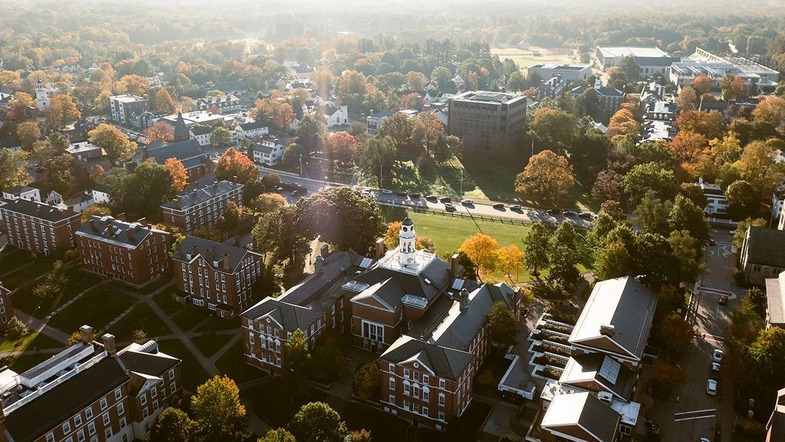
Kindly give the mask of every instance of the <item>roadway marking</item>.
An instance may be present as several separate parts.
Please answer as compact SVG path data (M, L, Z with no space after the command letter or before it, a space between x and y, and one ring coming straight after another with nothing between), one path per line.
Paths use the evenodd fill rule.
M711 418L716 417L716 409L705 409L701 410L698 410L683 412L674 413L674 422Z

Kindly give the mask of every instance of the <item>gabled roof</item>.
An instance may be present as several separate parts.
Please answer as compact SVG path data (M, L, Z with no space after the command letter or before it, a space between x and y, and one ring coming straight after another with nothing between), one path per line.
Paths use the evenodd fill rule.
M594 442L614 442L621 416L609 406L588 392L578 393L562 394L555 396L544 416L540 426L547 430L566 434L579 439Z
M448 348L418 340L408 336L402 336L393 343L379 358L385 361L397 364L416 359L418 363L422 364L437 376L452 380L457 380L473 360L474 355L465 351Z
M118 353L118 356L122 363L128 370L149 376L160 376L175 366L180 363L180 359L171 356L160 352L152 353L128 349Z
M195 258L193 254L195 251L211 266L221 271L234 273L241 262L248 254L255 255L261 257L259 254L234 245L216 242L192 236L188 236L179 244L179 250L171 257L176 261L183 261L187 262ZM225 256L229 258L229 269L223 268L223 260ZM218 267L213 266L213 261L218 261ZM190 260L187 256L190 256Z
M53 222L59 221L70 218L74 216L78 216L78 214L69 209L50 205L44 202L39 202L21 199L7 200L3 200L6 204L2 206L2 210L6 210L42 219Z
M785 268L785 231L760 227L749 227L746 239L746 244L747 262L762 265L770 266L780 268Z
M213 130L213 128L208 126L200 125L196 125L191 128L191 132L195 135L194 136L210 134Z
M265 121L261 120L257 121L251 122L249 122L238 125L243 131L249 131L256 130L268 127L268 125Z
M167 159L172 158L176 158L180 160L186 169L195 166L191 163L186 164L189 160L196 159L198 163L201 163L200 158L208 158L203 148L195 138L183 141L164 145L160 143L151 143L147 147L147 155L155 160L159 164L164 164Z
M559 380L563 384L571 385L591 391L608 391L614 394L619 398L626 401L630 398L635 381L635 373L607 355L596 353L594 354L587 354L570 357Z
M210 200L217 196L225 194L237 189L242 189L244 185L225 180L214 182L203 187L182 192L174 199L163 204L161 207L165 208L169 208L177 210L183 210Z
M267 297L243 313L242 316L253 320L257 320L268 316L278 324L285 330L292 332L297 329L305 330L312 324L322 317L322 312L299 306L286 303L275 298Z
M84 236L104 241L130 246L134 248L138 247L152 231L167 234L169 233L149 228L139 223L131 223L115 219L110 216L96 216L94 215L84 224L77 231L77 235Z
M781 272L777 278L766 278L767 309L768 316L767 320L769 324L778 326L785 327L785 293L782 292L785 290L785 272Z
M597 282L577 322L569 339L570 344L581 344L639 360L642 358L657 303L657 295L649 289L629 276ZM602 334L601 327L607 332Z

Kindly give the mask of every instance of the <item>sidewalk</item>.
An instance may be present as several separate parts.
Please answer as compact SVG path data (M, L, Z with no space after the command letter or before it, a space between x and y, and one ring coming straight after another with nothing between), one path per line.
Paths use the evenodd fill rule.
M33 317L17 309L14 309L15 316L25 324L31 332L38 332L55 340L64 344L68 342L69 335L59 330L48 325L43 321Z

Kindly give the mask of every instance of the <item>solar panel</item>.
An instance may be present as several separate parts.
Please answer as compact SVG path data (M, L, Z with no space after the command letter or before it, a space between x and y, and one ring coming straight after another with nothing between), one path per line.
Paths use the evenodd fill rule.
M603 360L600 370L599 374L610 382L610 383L615 385L620 371L621 365L619 362L606 355Z

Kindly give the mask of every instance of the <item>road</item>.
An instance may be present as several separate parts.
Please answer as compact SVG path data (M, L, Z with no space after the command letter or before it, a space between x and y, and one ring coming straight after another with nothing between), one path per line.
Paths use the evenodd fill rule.
M693 310L689 316L694 322L698 335L693 344L681 358L680 365L686 374L686 381L675 390L667 401L657 403L648 415L660 424L662 441L698 441L703 436L714 442L730 441L732 427L735 416L730 397L723 395L723 384L719 382L719 396L710 396L706 391L710 372L712 353L715 348L723 349L724 336L730 319L729 315L738 303L743 290L736 286L733 278L735 258L731 245L732 237L727 231L714 229L711 234L717 245L707 246L704 256L707 272L699 282L703 288L695 296L692 303ZM721 295L733 293L727 305L720 305L718 301ZM719 428L721 435L718 439L715 432Z
M558 224L565 220L569 222L578 228L587 229L591 226L591 221L576 216L570 217L562 215L549 215L544 212L528 208L522 208L522 210L514 211L509 209L509 204L505 203L505 209L496 209L490 204L482 204L478 203L467 205L461 204L458 199L452 198L456 213L461 213L487 217L503 218L526 223L533 223L539 221L549 224ZM396 207L404 207L410 210L418 209L440 211L446 211L444 204L434 200L428 201L424 197L414 198L388 191L381 191L377 189L367 189L367 194L373 198L381 205ZM284 182L304 186L310 194L331 185L326 182L285 175L281 175ZM283 191L282 193L291 204L300 199L302 195L291 196L291 192ZM260 167L260 177L269 172Z

